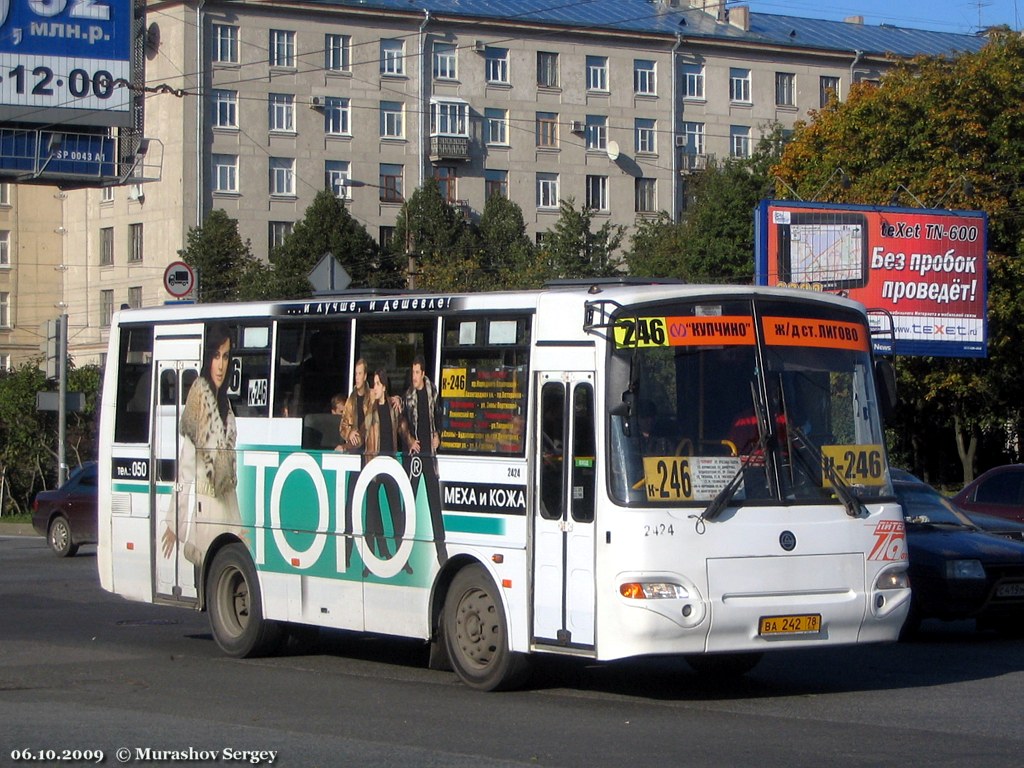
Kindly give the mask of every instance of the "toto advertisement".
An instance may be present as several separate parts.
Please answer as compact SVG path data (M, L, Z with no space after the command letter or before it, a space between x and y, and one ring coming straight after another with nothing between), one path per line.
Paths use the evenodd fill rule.
M823 204L768 200L761 201L755 219L756 282L761 285L794 287L842 294L863 303L871 312L872 329L877 332L876 350L900 354L969 357L986 357L986 250L987 216L982 212Z

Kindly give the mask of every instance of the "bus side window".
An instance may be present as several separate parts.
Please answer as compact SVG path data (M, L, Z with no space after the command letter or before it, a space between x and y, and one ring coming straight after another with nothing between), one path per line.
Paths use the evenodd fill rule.
M138 328L122 328L119 352L120 356L116 400L114 440L121 443L148 443L151 407L152 367L152 354L153 344L152 329Z
M563 384L555 382L544 383L541 395L541 409L542 417L540 486L541 516L547 519L557 519L562 517L564 496L563 489L563 453L565 388Z

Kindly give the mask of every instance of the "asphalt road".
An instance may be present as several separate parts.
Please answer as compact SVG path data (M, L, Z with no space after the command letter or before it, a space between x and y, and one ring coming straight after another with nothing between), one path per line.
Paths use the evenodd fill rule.
M677 659L655 659L600 665L560 661L541 664L528 690L487 695L467 689L450 673L427 670L425 649L418 643L326 631L312 652L261 660L232 660L223 656L212 641L205 616L180 609L132 603L99 590L93 546L68 561L52 557L41 538L5 536L0 530L0 765L234 765L271 764L286 766L560 766L580 768L662 766L1020 766L1024 760L1024 642L973 633L972 623L926 624L922 640L903 645L824 650L769 656L748 677L732 682L703 680Z

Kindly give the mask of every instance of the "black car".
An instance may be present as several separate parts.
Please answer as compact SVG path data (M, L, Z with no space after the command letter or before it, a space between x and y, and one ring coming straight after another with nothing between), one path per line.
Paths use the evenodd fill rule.
M924 618L954 620L975 618L979 629L990 628L1014 634L1024 631L1024 543L982 530L935 489L919 480L896 479L893 484L906 520L912 600L910 614L904 626L903 636L913 635Z
M38 493L33 502L33 527L41 535L46 536L50 547L57 556L66 557L76 555L80 545L97 542L98 502L97 467L95 462L87 462L71 473L66 482L59 488Z

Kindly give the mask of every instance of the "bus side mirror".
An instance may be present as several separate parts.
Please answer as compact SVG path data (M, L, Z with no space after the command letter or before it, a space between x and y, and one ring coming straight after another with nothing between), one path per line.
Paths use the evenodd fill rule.
M888 421L895 409L897 402L897 389L895 369L891 362L886 359L877 359L874 368L876 388L878 395L879 405L883 422Z

